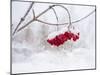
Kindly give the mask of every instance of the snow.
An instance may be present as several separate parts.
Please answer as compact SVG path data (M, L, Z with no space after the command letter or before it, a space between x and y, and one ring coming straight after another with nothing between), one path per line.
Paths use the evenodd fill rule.
M55 51L50 51L50 50L35 54L31 57L32 61L28 63L17 63L13 64L13 73L21 73L26 72L24 73L31 72L39 72L52 71L67 70L72 70L83 69L87 69L94 68L95 67L94 63L95 65L95 62L93 62L94 58L94 55L89 54L90 51L87 49L82 48L78 48L78 49L73 50L73 52L59 51L61 52Z
M12 73L22 73L37 72L54 71L65 70L69 70L86 69L90 69L95 68L95 14L93 13L92 15L80 22L78 22L74 24L71 24L76 28L73 30L74 29L70 30L74 33L80 32L80 38L77 42L73 42L69 41L65 43L59 47L54 47L49 44L46 40L49 38L52 38L59 34L63 33L68 30L67 27L67 25L63 26L58 26L58 30L59 29L57 32L56 26L50 26L36 21L32 23L26 28L12 36ZM12 30L14 30L14 29L18 23L20 18L22 17L29 5L29 3L25 2L27 3L15 2L15 0L12 4L12 24L14 25ZM68 8L70 12L72 21L74 21L81 18L85 16L89 13L94 10L94 7L85 6L67 5L63 5ZM52 23L56 23L55 16L53 16L50 10L46 15L44 15L38 19L40 19ZM44 10L50 5L48 4L41 4L41 7L39 3L38 3L34 5L34 6L36 14L37 15ZM65 23L66 20L68 22L66 17L66 13L64 13L63 9L59 10L59 8L56 8L57 14L58 14L60 19L59 22L60 23ZM20 27L27 23L32 17L32 12L31 10L28 16L27 16L25 21ZM44 9L39 9L42 8ZM20 9L20 13L19 11ZM81 10L81 14L80 12ZM63 15L60 15L61 14ZM67 16L68 18L68 15Z
M49 34L47 38L47 39L51 39L60 34L64 34L64 32L68 31L68 28L63 28L58 31L55 31Z
M65 27L61 29L53 32L48 35L47 39L51 39L60 34L63 34L69 30L67 29L69 28ZM74 28L70 28L70 30L72 33L77 35L78 32L79 34L79 30L75 28L73 29Z

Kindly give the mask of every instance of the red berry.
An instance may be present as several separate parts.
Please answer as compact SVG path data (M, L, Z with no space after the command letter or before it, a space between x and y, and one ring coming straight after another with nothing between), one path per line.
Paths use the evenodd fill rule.
M52 45L54 45L58 47L59 46L65 42L65 41L73 39L73 41L77 41L75 40L79 39L79 33L77 33L77 35L70 32L66 32L63 34L57 35L56 37L52 39L49 39L46 41Z
M50 41L48 38L47 42L51 44L52 46L53 44L52 38Z
M58 36L56 36L54 40L55 45L58 46L59 46L61 42L60 41L58 38Z
M73 41L75 41L80 38L79 37L78 35L74 35L73 37Z
M65 35L61 34L57 36L59 41L60 41L61 44L65 43L64 42L64 36Z
M67 32L67 37L70 41L73 35L70 31L68 34Z

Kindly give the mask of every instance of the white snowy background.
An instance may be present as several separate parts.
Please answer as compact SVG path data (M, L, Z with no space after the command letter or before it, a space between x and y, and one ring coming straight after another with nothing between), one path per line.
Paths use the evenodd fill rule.
M80 35L80 39L74 43L72 42L67 42L63 45L58 48L56 47L51 47L46 41L47 36L51 33L55 32L56 31L56 27L54 26L50 26L42 23L36 22L35 21L26 28L12 36L12 72L15 73L19 73L38 72L51 71L68 70L87 69L95 68L95 13L92 14L92 15L85 19L72 25L79 29ZM25 2L12 2L12 25L13 23L12 31L13 33L13 31L18 23L19 23L21 17L23 17L28 8L30 4L31 3ZM95 7L86 6L70 5L65 5L63 6L67 7L71 15L71 20L74 21L75 21L85 16L95 9ZM68 22L68 16L65 11L65 10L59 7L55 7L56 10L59 18L59 23L63 23ZM56 19L54 14L51 9L44 15L38 18L44 21L52 23L56 23ZM36 16L37 15L46 9L50 5L52 5L53 4L37 3L33 5L35 12ZM20 27L27 23L28 21L32 19L32 10L31 10L25 21ZM67 26L67 25L63 26L59 26L59 30Z

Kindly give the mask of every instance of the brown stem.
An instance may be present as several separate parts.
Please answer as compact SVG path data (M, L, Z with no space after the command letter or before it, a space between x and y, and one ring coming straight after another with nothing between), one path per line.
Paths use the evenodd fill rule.
M36 19L38 18L42 15L56 5L53 5L51 6L41 13L33 19L28 22L28 23L17 30L17 32L18 32L28 26L28 25L34 21L38 20Z
M33 19L31 20L26 24L19 29L18 30L17 32L21 31L23 29L28 26L28 25L34 21L37 21L45 24L52 25L56 25L54 26L59 25L65 25L69 24L69 28L73 22L74 23L75 23L80 21L86 18L94 12L95 11L93 11L86 16L78 20L71 22L71 17L69 12L67 8L61 5L53 5L51 6L45 10ZM54 24L42 21L38 19L38 18L49 10L53 7L55 6L59 6L63 8L67 11L67 13L69 16L69 23L58 24Z
M13 36L15 34L18 28L25 19L28 14L34 3L35 2L32 2L24 16L20 19L20 21L15 29L13 33Z
M56 24L53 23L45 22L41 20L37 19L36 21L46 24L51 25L55 25L53 26L60 25L65 25L70 24L68 22L66 23L57 24L55 23ZM78 20L73 21L71 22L72 24L75 23L79 22L83 20L88 17L96 11L94 10L88 14L84 17Z
M59 6L65 9L67 12L69 16L69 23L70 21L69 26L71 23L71 19L70 14L68 10L68 9L61 5L51 5L53 6L49 6L49 8L48 8L41 13L33 19L28 22L27 24L20 28L17 32L18 32L26 27L31 23L34 21L38 21L37 18L38 18L49 10L55 6Z
M52 8L53 11L56 17L57 21L57 31L58 29L58 17L56 12L54 8Z
M32 20L34 19L30 20L27 24L23 26L19 29L16 31L19 32L20 31L27 26L35 20Z
M32 9L33 15L33 20L35 17L35 13L34 9Z

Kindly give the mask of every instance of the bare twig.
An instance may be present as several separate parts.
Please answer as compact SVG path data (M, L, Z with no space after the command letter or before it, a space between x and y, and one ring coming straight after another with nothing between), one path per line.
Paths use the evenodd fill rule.
M78 20L71 22L71 17L69 12L67 8L61 5L53 5L51 6L42 12L37 16L33 19L31 20L26 24L17 30L17 32L18 32L25 28L31 23L34 21L37 21L45 24L57 26L58 25L65 25L70 24L68 26L70 27L72 24L80 21L86 18L91 15L94 11L93 11L86 16ZM65 9L66 10L69 17L69 23L57 24L59 23L56 24L45 22L38 19L40 16L44 14L49 10L55 6L59 6ZM58 19L58 17L55 18ZM34 14L34 11L33 12Z
M33 19L31 20L25 25L18 29L17 32L21 31L22 29L26 27L36 19Z
M65 25L70 24L68 22L66 23L58 24L54 23L56 24L53 23L45 22L41 20L37 19L37 21L45 24L57 26L55 25ZM83 20L88 17L96 11L94 10L88 14L84 17L78 20L70 22L73 23L71 24L79 22Z
M68 31L70 31L71 23L71 17L70 13L68 9L62 5L56 5L59 6L65 9L68 15L69 21L69 22L68 25L69 23L68 27Z
M38 18L49 10L56 6L59 6L65 9L67 12L69 16L69 25L71 25L71 19L70 14L67 8L61 5L51 5L53 6L49 6L49 8L48 8L41 13L37 16L36 15L35 19L30 20L27 24L18 29L18 31L16 32L18 32L26 27L31 23L34 21L37 21L37 17Z
M13 36L15 34L17 30L20 25L25 19L28 14L34 3L35 2L32 2L24 16L20 19L20 21L15 29L13 33Z
M53 6L49 6L49 8L48 8L37 16L36 19L45 13L53 7L56 5L51 5Z
M51 6L45 10L33 19L28 22L28 23L17 30L17 32L18 32L26 27L31 23L34 21L38 20L36 19L38 18L42 15L56 5L53 5Z
M52 8L53 11L56 17L57 21L57 31L58 29L58 17L56 12L54 8Z
M28 9L23 18L25 18L27 16L31 9L34 3L35 2L32 2Z
M58 24L58 17L56 12L54 8L51 9L54 11L57 21Z
M33 20L35 17L35 13L34 9L32 9L33 15Z

